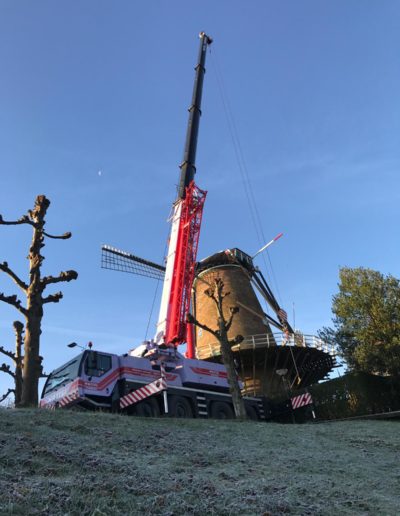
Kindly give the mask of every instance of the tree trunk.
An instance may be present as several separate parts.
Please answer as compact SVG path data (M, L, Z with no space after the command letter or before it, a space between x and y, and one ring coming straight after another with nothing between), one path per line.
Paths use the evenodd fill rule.
M23 376L22 393L20 407L30 407L38 405L38 385L40 373L40 364L41 360L39 354L39 346L41 330L40 329L41 318L35 318L30 317L27 323L24 345Z
M227 371L227 377L235 413L237 419L247 419L247 415L239 384L232 351L225 327L225 321L221 318L219 318L220 344L223 362Z
M22 337L23 329L23 324L18 321L14 321L14 328L16 336L16 340L15 361L14 359L15 365L15 405L16 407L20 406L22 398L22 385L23 381L22 368L22 352L21 354L23 335Z
M22 378L23 378L22 373L22 369L21 365L20 365L16 367L15 374L15 406L17 407L21 405L22 397L22 383L23 385Z
M30 272L29 270L30 280L29 287L27 293L27 301L26 330L24 344L23 379L21 406L24 407L38 406L38 385L40 374L40 358L39 354L41 329L41 322L43 315L43 309L42 288L40 283L41 277L41 267L44 257L39 253L44 244L44 239L43 230L45 222L44 218L48 207L50 203L44 196L38 196L33 213L33 218L36 224L34 228L32 240L29 252Z

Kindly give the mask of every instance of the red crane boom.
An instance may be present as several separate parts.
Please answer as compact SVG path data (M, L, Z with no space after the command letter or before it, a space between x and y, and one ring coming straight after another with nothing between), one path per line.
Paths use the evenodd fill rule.
M190 308L191 292L194 276L196 260L204 202L206 197L206 192L198 188L193 180L186 189L186 196L181 202L182 204L179 224L177 244L177 250L175 258L174 273L171 286L167 331L164 340L168 343L180 344L186 341L187 336L186 315Z

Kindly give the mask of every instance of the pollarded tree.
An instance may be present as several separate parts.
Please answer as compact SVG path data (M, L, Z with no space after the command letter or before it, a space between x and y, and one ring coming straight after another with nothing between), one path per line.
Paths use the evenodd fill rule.
M16 343L14 352L7 350L2 346L0 346L0 353L6 356L13 361L14 365L13 369L4 362L0 367L0 371L4 372L12 377L14 382L14 389L8 389L7 393L0 398L0 402L4 401L11 393L14 393L15 401L15 406L20 406L22 394L22 377L23 379L22 370L23 360L22 351L24 327L20 321L14 321L13 326L14 327Z
M16 284L26 297L26 306L23 306L21 300L15 295L6 295L0 292L0 300L16 308L25 318L25 327L22 392L20 406L25 407L38 405L38 382L42 372L42 358L39 353L40 347L41 324L43 315L43 306L48 303L58 303L63 296L61 292L56 293L45 296L44 292L47 286L61 282L68 282L77 278L78 274L72 270L62 272L57 276L41 276L41 268L44 258L41 254L41 250L45 245L45 237L55 239L68 239L72 236L69 232L59 236L51 235L45 231L45 216L50 202L43 194L36 197L34 208L18 220L14 221L5 221L0 214L0 225L19 225L26 224L32 226L33 234L28 256L29 264L29 283L24 282L9 266L7 262L0 263L0 270L9 276Z
M203 292L215 303L218 328L214 330L198 321L190 314L187 315L187 321L195 325L212 334L219 341L223 362L227 371L227 376L228 382L236 417L239 419L247 419L246 411L240 388L232 350L232 346L241 342L244 338L239 335L233 339L229 339L228 334L232 324L234 316L239 312L239 307L235 306L230 307L230 316L227 321L224 315L223 306L224 300L230 293L224 291L224 284L221 278L216 278L211 286Z

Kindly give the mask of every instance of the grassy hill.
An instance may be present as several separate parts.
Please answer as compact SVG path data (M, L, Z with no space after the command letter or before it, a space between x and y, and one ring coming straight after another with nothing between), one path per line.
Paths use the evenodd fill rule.
M60 411L4 410L0 411L0 514L99 515L153 514L168 515L264 515L285 513L296 514L398 514L400 501L400 425L393 421L371 421L297 425L285 425L250 422L158 419L144 419L107 414Z

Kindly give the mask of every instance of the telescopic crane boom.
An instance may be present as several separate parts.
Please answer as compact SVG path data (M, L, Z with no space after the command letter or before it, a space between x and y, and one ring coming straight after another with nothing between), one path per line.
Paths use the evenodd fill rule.
M201 111L201 105L203 85L205 70L205 63L207 46L212 43L212 39L203 32L199 34L200 40L198 63L194 70L196 71L193 89L192 102L189 110L189 115L184 152L183 160L180 166L181 171L178 198L183 200L186 195L186 189L194 179L196 171L195 163L197 147L198 134Z
M191 337L191 330L188 331L186 319L190 306L191 291L194 275L203 208L206 192L199 189L194 182L194 178L196 171L195 163L199 125L201 113L201 103L205 65L207 47L212 43L212 39L201 31L198 62L195 68L195 76L191 106L190 107L183 161L180 167L181 170L178 197L174 204L166 265L166 269L155 341L159 344L164 344L168 346L175 346L188 341L187 357L194 358L194 349Z

